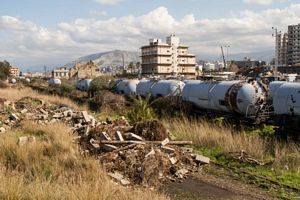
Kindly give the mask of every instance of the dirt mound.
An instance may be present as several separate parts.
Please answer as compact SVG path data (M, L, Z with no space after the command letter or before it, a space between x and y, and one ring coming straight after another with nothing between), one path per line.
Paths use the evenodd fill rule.
M134 133L148 140L154 140L152 141L158 140L162 140L169 137L168 131L167 130L163 124L160 121L156 120L151 120L153 121L149 121L139 122L135 124L134 125L133 129L132 129Z

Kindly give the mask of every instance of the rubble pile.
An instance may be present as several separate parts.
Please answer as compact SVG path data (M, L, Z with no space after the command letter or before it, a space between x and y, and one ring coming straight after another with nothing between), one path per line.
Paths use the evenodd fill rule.
M163 124L156 120L152 121L140 122L133 125L129 124L125 117L121 117L115 120L108 118L104 121L98 121L86 111L78 111L70 108L66 105L56 105L48 103L38 99L26 97L15 102L7 101L1 101L2 108L0 114L0 122L4 122L0 126L0 133L4 132L8 129L16 127L23 120L31 120L35 121L39 124L51 124L57 122L62 122L68 124L73 132L75 142L79 144L82 154L95 156L100 162L112 178L123 185L129 185L156 186L161 183L167 181L175 181L183 179L190 173L198 170L199 165L209 163L209 158L199 155L195 155L192 148L182 147L184 145L192 144L192 141L175 141ZM29 135L23 138L18 138L21 145L29 141L35 141Z

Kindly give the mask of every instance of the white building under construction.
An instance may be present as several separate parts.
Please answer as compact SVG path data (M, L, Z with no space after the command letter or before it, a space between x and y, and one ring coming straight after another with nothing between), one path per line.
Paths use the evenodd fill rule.
M188 46L182 45L179 38L172 34L172 35L166 38L166 44L160 39L149 39L149 45L141 47L142 59L142 75L154 75L171 76L178 75L191 76L195 76L196 70L195 71L196 64L196 60L195 55L188 53Z

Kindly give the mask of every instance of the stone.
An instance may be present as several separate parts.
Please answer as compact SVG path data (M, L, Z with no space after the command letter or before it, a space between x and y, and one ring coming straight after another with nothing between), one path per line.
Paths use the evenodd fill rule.
M165 152L169 154L171 154L175 152L175 149L171 148L172 147L162 146L161 149Z
M89 115L88 115L87 111L83 111L81 112L83 117L83 118L86 123L90 122L90 120L91 120Z
M0 127L0 133L4 133L6 130L4 127Z
M120 173L119 172L115 172L113 173L108 173L108 175L118 181L121 181L122 180L124 176Z
M210 162L210 158L200 155L196 155L195 160L197 162L205 164L209 164Z
M72 116L73 113L72 110L67 110L63 112L63 114L65 117L69 117Z
M19 137L18 140L17 144L21 146L27 144L29 142L35 142L36 140L37 139L33 136L21 136L23 137Z
M123 186L126 186L131 184L131 182L126 179L121 179L121 181L120 181Z
M20 111L22 115L23 114L24 114L28 112L28 110L26 108Z
M111 140L110 136L105 132L101 132L100 136L101 140Z
M120 131L116 131L115 135L116 139L120 141L124 141L124 139Z
M170 157L169 159L172 165L176 164L178 160L174 157Z
M48 112L46 111L42 108L41 107L40 111L42 114L47 115L48 115Z
M62 118L63 116L64 115L60 113L56 113L51 117L56 118Z
M164 139L161 143L161 146L165 146L166 145L170 142L169 138Z

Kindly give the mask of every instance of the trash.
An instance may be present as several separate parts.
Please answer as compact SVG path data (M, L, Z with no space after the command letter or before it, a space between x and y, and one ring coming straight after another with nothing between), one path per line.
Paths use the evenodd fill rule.
M161 142L161 146L164 146L166 145L171 141L167 138Z
M126 138L127 139L131 139L137 141L141 141L145 140L141 137L133 133L126 133L124 134Z
M124 141L124 139L120 131L116 131L116 134L115 135L117 140L122 141Z

